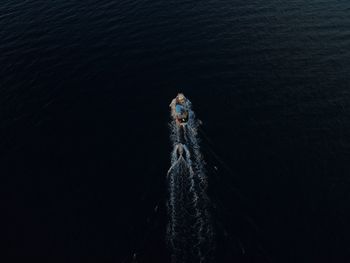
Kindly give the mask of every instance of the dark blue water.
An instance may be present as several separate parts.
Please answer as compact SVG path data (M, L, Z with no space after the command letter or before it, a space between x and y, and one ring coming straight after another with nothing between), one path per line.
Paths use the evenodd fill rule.
M142 1L6 1L0 4L0 128L2 211L4 233L1 237L7 255L14 257L39 257L49 262L92 261L130 262L135 252L137 262L168 262L169 253L165 245L166 211L165 176L169 165L168 108L171 99L180 91L190 98L198 116L203 122L202 144L209 172L209 194L213 202L213 221L217 226L218 262L308 262L350 262L350 220L350 136L350 2L343 0L279 1L275 0L261 1ZM218 174L214 173L213 166L218 166Z

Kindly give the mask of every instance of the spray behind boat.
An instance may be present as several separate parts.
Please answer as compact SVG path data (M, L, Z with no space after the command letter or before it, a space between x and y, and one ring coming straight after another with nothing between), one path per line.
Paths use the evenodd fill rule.
M168 241L172 257L172 263L199 262L211 262L211 257L213 233L208 211L208 198L206 193L207 187L207 177L205 171L203 158L200 149L197 131L199 123L193 111L191 102L180 92L170 103L171 115L172 119L170 123L170 138L172 143L171 166L167 173L168 185L168 200L167 204L169 220L167 231Z

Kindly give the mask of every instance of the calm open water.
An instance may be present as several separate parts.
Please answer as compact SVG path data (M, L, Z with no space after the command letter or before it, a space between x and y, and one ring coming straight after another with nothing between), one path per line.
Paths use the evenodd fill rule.
M168 262L169 254L165 246L165 177L169 164L170 143L168 138L169 102L180 90L190 98L198 116L203 122L203 153L207 160L210 196L214 204L213 221L217 224L218 262L267 262L350 262L350 134L350 2L343 0L278 1L236 0L173 1L147 0L28 1L6 0L0 4L0 135L2 206L4 254L13 257L39 257L47 262L78 262L87 260L95 262L130 262L135 252L137 262ZM220 173L211 172L216 165Z

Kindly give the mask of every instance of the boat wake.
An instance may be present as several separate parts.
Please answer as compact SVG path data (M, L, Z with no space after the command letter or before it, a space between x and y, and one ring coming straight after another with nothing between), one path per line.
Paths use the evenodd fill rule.
M167 231L168 242L171 252L172 263L197 262L210 262L213 241L213 232L209 217L208 206L209 201L206 193L207 185L207 179L204 167L204 163L200 149L197 131L199 123L195 116L191 106L191 102L180 93L170 106L175 110L172 113L173 119L170 124L170 137L173 148L171 155L171 166L167 173L168 185L168 200L167 204L169 219ZM179 122L176 110L180 103L181 108L181 115L186 114L186 120L182 116ZM176 102L180 95L180 102Z

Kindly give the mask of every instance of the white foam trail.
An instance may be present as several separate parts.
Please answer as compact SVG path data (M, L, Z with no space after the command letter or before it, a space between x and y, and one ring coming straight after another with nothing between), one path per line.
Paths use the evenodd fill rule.
M173 146L173 150L171 154L171 166L168 172L168 185L169 189L168 206L169 221L167 234L170 247L172 251L172 263L179 262L183 263L188 262L209 262L210 260L208 253L211 249L213 233L209 218L208 205L208 198L206 194L207 186L207 179L204 167L204 163L202 155L200 151L199 141L197 133L198 123L192 110L190 101L186 101L186 107L189 112L189 118L187 124L182 127L176 124L174 119L170 124L170 136Z

